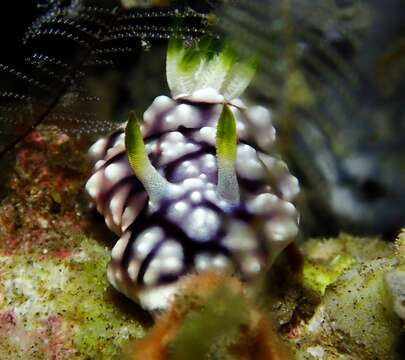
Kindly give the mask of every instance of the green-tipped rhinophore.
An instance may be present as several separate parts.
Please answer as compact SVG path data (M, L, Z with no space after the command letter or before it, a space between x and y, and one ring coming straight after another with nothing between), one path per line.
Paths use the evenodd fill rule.
M236 120L233 113L228 105L224 105L223 110L218 121L216 140L216 147L218 167L218 180L217 191L223 198L233 203L238 203L240 199L239 190L235 167L237 148L237 135Z
M196 91L200 91L206 89L214 90L224 101L228 101L238 97L243 92L250 82L254 75L256 67L256 61L253 59L243 61L239 61L235 52L226 45L221 51L216 52L212 50L213 46L210 40L203 39L197 44L188 48L183 47L182 40L176 39L172 39L169 44L167 55L166 69L168 82L173 98L192 96Z
M168 187L168 183L166 179L158 173L158 171L154 168L149 159L144 143L142 133L140 127L139 122L133 113L131 113L126 127L125 136L125 141L127 152L128 160L136 176L143 184L152 204L157 204L164 196Z

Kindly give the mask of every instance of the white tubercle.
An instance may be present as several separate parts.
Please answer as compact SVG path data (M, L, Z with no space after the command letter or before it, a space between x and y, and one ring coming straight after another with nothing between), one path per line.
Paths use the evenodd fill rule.
M97 197L97 196L100 192L102 187L102 183L104 179L104 175L102 171L96 171L90 178L87 182L85 186L87 193L93 198Z
M200 89L194 91L191 95L187 94L188 95L181 94L176 96L175 99L177 100L186 99L191 101L207 103L211 103L215 104L220 103L224 103L225 99L223 95L219 94L219 93L216 89L209 87L208 88Z
M246 144L239 144L237 150L236 165L237 173L245 178L253 180L257 180L262 179L265 175L264 167L260 162L258 158L256 150L250 146Z
M120 224L122 232L126 231L128 227L129 227L139 214L141 211L146 201L147 197L147 195L143 192L140 193L132 196L126 205L124 212L122 213L121 220L121 224Z
M202 207L197 207L190 213L186 220L185 229L186 232L189 237L197 240L198 241L206 241L211 240L220 227L220 220L217 214L212 210L208 208Z
M117 227L120 227L122 218L122 214L124 210L124 208L125 202L131 189L131 184L127 184L127 185L123 187L116 190L110 201L109 205L113 221Z
M180 244L172 239L169 239L161 245L154 257L150 263L144 275L143 280L146 285L153 285L158 279L160 275L169 274L175 274L180 272L183 268L183 259L184 257L182 248Z
M266 233L270 236L271 240L281 242L288 240L296 236L298 232L298 228L295 222L289 219L279 219L275 218L267 222L265 226Z
M170 302L174 296L178 288L178 283L173 284L165 285L157 287L149 288L139 291L138 296L140 305L145 309L152 311L167 308Z
M135 255L138 259L143 260L160 240L163 238L163 232L161 228L155 226L149 229L143 231L136 239L132 246L133 247L133 251Z
M279 201L278 197L273 194L269 193L264 193L257 196L252 200L247 203L247 207L250 212L257 214L267 214L274 210L276 210L278 206Z
M198 110L193 106L186 104L179 104L171 113L177 121L178 125L182 125L186 127L195 127L199 125L200 119L200 115Z
M246 111L249 118L253 125L257 126L259 128L266 128L270 126L271 124L271 115L268 109L262 106L255 106L248 108Z
M204 88L206 89L201 89L197 90L192 93L191 98L196 101L198 101L210 103L223 103L225 100L224 96L220 94L219 93L216 89L212 88Z
M232 222L229 230L227 235L222 240L225 246L233 251L249 251L254 250L257 246L256 242L256 238L251 227L241 222Z
M99 159L104 157L104 153L106 149L107 142L107 138L102 138L98 140L89 148L89 153L90 157L94 160Z
M194 264L196 271L199 273L210 271L217 272L223 274L227 272L232 272L232 264L229 258L221 254L214 255L207 253L200 253L195 257Z
M117 261L121 260L122 257L127 246L129 240L131 236L131 232L127 232L118 240L113 249L111 253L112 259Z
M189 206L187 202L183 201L179 201L174 203L169 207L168 212L168 217L173 221L180 221L185 218L185 217L189 212L190 207Z
M216 129L213 127L205 126L200 129L199 133L201 140L202 140L210 144L211 145L215 146L216 138Z
M137 259L132 258L129 263L127 270L128 275L133 282L136 282L138 277L139 271L141 264Z
M242 261L241 265L243 272L251 276L253 276L257 274L261 271L262 267L259 261L256 256L252 255L248 255L243 258Z
M126 163L122 162L117 162L109 165L105 168L105 175L108 180L112 183L116 183L115 182L120 180L131 174L131 170Z
M175 101L167 96L162 95L157 97L156 97L149 108L144 112L143 117L145 123L149 125L155 120L155 116L158 114L168 110L175 106Z

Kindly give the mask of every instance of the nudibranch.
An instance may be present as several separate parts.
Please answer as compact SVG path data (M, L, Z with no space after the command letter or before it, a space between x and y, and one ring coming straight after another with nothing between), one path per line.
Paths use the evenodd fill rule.
M191 273L212 272L235 275L247 283L255 279L294 238L298 230L298 214L293 204L299 191L298 181L289 171L284 162L268 154L276 137L269 110L261 106L248 107L238 98L253 77L255 64L251 61L237 61L233 53L228 50L208 55L197 48L184 48L178 40L169 43L166 68L168 81L172 96L158 96L144 114L142 124L132 115L124 128L96 142L89 151L94 163L93 173L86 185L86 189L109 228L120 237L112 251L112 258L107 273L109 281L115 288L148 310L164 309L178 288L183 276Z

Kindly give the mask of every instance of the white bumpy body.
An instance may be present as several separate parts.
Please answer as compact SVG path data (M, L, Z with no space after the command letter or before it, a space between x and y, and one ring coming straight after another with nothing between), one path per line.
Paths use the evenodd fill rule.
M87 191L95 203L98 210L105 218L107 226L120 237L113 249L111 262L108 271L108 279L113 286L149 310L165 308L170 297L176 290L182 275L210 271L237 275L244 281L249 282L270 265L277 254L294 239L298 230L298 216L293 203L299 191L297 179L289 173L287 166L280 160L269 155L275 136L269 111L263 107L257 106L245 108L240 100L233 100L231 108L236 119L238 138L235 168L236 177L239 185L240 201L235 203L224 200L216 190L218 182L218 170L215 145L216 139L216 126L224 104L216 102L209 89L202 90L193 97L173 99L165 96L158 96L144 114L142 129L146 150L152 164L173 186L167 192L164 199L157 204L151 203L143 185L132 170L126 154L124 130L120 130L105 138L98 140L89 151L94 163L94 171L86 186Z

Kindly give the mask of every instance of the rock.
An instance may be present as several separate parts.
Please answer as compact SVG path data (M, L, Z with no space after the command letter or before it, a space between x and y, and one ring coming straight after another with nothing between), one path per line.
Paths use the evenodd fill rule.
M5 360L22 359L110 359L118 354L125 342L142 336L148 323L145 314L134 305L129 303L111 289L106 278L106 266L110 258L110 251L99 234L95 233L96 225L87 208L87 201L83 195L83 184L90 169L85 156L85 148L54 127L43 127L31 136L17 151L15 170L10 179L7 195L0 204L0 357Z

